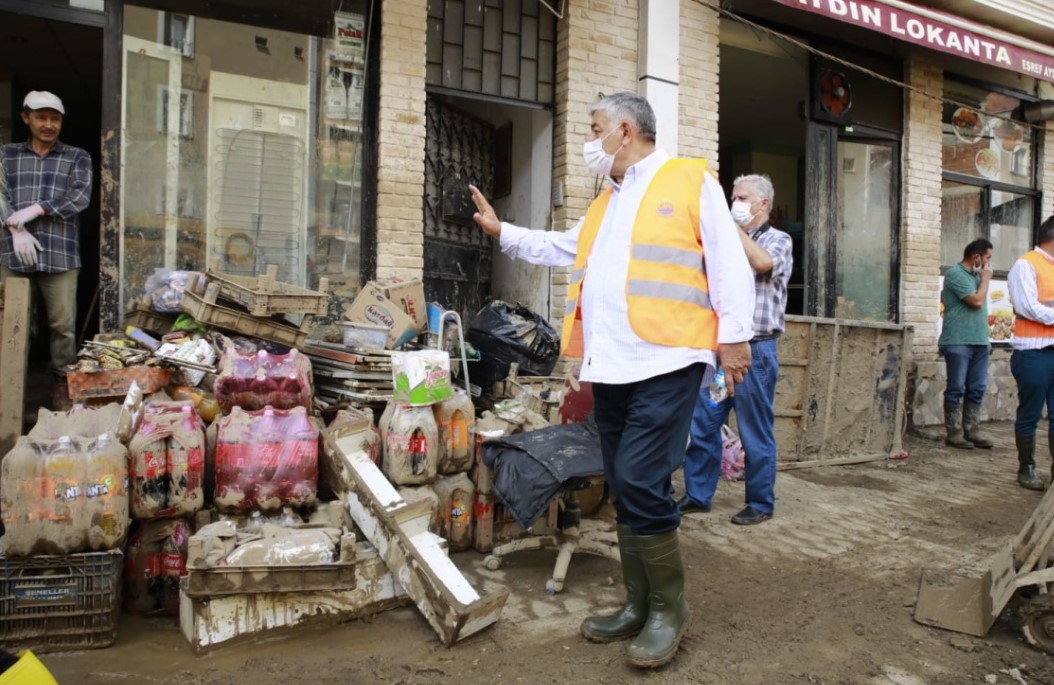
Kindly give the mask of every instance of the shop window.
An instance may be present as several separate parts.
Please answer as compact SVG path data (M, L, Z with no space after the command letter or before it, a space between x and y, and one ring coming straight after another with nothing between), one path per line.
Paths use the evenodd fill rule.
M315 289L322 277L329 278L335 313L356 295L361 281L363 110L365 59L365 30L364 2L344 4L349 11L335 14L328 36L313 36L131 6L125 7L122 190L121 294L124 305L143 295L146 281L156 268L195 270L213 269L238 275L257 275L273 264L278 266L280 280Z
M985 237L993 243L992 265L997 277L1004 276L1016 259L1030 248L1038 201L1033 153L1035 139L1032 127L1015 119L1023 100L1012 93L950 78L945 81L943 116L942 158L943 167L941 260L943 269L961 261L964 246L977 237Z

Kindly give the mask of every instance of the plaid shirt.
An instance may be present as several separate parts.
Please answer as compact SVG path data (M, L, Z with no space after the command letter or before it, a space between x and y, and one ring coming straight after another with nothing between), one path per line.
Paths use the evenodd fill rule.
M16 272L38 272L57 273L81 267L79 245L79 215L90 203L92 187L92 162L90 156L83 150L58 142L45 157L39 157L27 143L4 145L0 150L12 207L16 211L38 203L45 209L46 214L26 224L27 230L34 234L42 246L37 267L22 267L14 253L10 231L5 229L0 240L0 264Z
M773 265L771 271L764 274L755 274L756 292L755 298L754 331L755 337L765 336L783 332L785 325L785 313L787 301L787 288L793 264L792 247L792 239L788 234L772 227L766 222L749 234L772 258Z

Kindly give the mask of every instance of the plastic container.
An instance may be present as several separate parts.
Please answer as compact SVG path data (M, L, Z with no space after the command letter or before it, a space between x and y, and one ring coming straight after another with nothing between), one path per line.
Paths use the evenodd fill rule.
M709 388L709 403L711 407L716 407L729 396L723 368L719 368L714 375Z
M286 411L268 407L258 411L247 411L235 406L229 415L218 419L215 458L215 504L219 510L229 513L244 513L252 510L277 511L286 505L297 507L312 505L317 501L318 467L318 431L308 418L306 410L300 406Z
M36 441L22 436L4 459L0 479L0 506L6 531L0 543L6 556L15 557L37 554L65 554L113 549L122 546L129 525L127 468L128 452L112 433L92 438L62 437L54 441Z
M475 444L475 408L468 394L456 388L453 397L432 406L439 436L438 473L443 474L461 473L469 470L473 463Z
M123 559L120 549L115 551L55 556L36 556L23 559L0 557L0 643L5 650L16 652L22 649L31 649L37 653L65 650L108 647L116 641Z
M383 326L362 322L345 322L341 322L344 328L343 337L344 345L349 347L373 349L385 349L389 329Z
M397 485L415 485L433 482L437 475L439 444L438 430L431 407L417 407L389 403L390 409L385 412L389 417L382 431L384 438L384 456L382 462L382 470L391 482Z
M276 409L310 408L313 393L311 364L307 356L294 349L283 355L274 354L261 350L255 353L245 354L229 346L221 358L219 374L213 388L216 399L222 412L227 415L236 406L248 411L262 410L266 405Z
M132 517L139 520L192 515L205 505L205 464L207 447L203 423L192 402L154 402L146 405L142 422L129 444L132 491L131 505Z
M440 535L448 540L450 552L467 550L471 547L473 538L472 512L476 494L474 485L465 473L460 473L456 475L439 478L433 487L439 499L439 509L442 521Z

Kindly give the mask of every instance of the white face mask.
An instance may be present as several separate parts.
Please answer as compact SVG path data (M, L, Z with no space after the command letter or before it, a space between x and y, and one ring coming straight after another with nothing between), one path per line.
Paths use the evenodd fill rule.
M616 127L603 137L588 141L583 144L583 158L587 168L592 174L603 176L609 176L613 167L615 156L622 147L613 154L606 153L603 147L603 142L620 128Z
M731 207L731 215L735 223L740 227L744 227L750 224L754 219L756 214L751 212L751 203L746 201L734 201Z

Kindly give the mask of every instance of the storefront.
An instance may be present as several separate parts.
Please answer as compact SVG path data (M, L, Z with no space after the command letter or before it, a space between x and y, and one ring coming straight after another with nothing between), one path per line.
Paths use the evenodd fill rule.
M56 0L52 2L0 1L0 25L19 41L5 41L7 73L0 74L0 137L19 141L25 134L17 114L24 91L50 89L64 99L68 111L62 139L90 151L96 166L96 200L83 217L80 317L84 331L117 329L126 306L141 295L155 269L201 270L211 268L239 275L261 274L269 263L279 266L279 279L311 288L327 277L336 307L355 295L376 254L370 198L371 171L366 159L371 129L368 76L378 34L369 14L379 2L313 2L302 8L275 2L122 2L118 0Z

